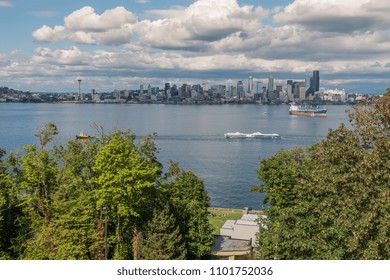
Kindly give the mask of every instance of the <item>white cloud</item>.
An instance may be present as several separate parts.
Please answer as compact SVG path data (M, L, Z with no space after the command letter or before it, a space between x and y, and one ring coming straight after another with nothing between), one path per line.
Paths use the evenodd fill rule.
M133 14L122 7L118 7L106 11L100 15L96 14L92 7L83 7L64 18L64 25L52 28L45 25L33 32L33 38L39 42L59 42L68 39L77 44L93 44L118 45L130 42L130 39L133 32L133 26L136 22L136 18Z
M63 65L79 65L88 64L91 58L89 54L83 52L76 47L67 48L56 50L52 50L48 48L37 48L35 51L31 61L34 64L40 64Z
M203 49L207 48L209 42L214 42L233 35L238 32L253 30L260 27L260 21L266 17L267 13L264 9L247 6L240 7L236 0L198 0L185 9L179 8L180 13L170 10L165 13L165 19L150 21L146 20L141 22L136 26L136 30L142 42L156 47L167 48L176 48Z
M0 55L0 75L21 78L33 76L67 77L79 72L81 76L100 77L110 76L119 83L136 80L128 77L149 77L154 81L178 80L190 71L191 77L182 78L186 80L208 80L210 72L220 80L245 76L252 72L254 76L266 76L270 73L283 73L284 76L293 75L304 78L315 69L320 69L321 73L337 76L338 81L349 81L353 73L362 78L369 72L379 76L390 75L390 16L390 5L389 1L369 0L326 0L295 0L289 6L274 8L271 12L256 6L239 6L236 0L199 0L187 7L176 7L165 10L153 10L146 12L153 15L156 19L138 21L132 12L120 7L97 14L92 7L84 7L66 16L62 25L51 27L44 25L32 34L37 42L60 42L68 40L75 44L103 45L110 46L115 45L115 49L95 47L93 51L83 51L78 47L58 49L38 48L30 61L14 63L8 54ZM331 80L323 80L324 84L332 84Z
M329 32L344 33L348 34L354 32L363 32L369 30L376 29L381 26L384 27L389 26L390 22L388 15L390 11L390 6L387 1L377 0L329 0L325 1L315 0L297 0L285 7L284 11L275 15L274 20L279 23L284 24L299 24L303 26L307 29L323 32Z
M124 24L133 24L137 21L134 15L123 7L117 7L113 9L106 11L100 15L96 14L92 7L87 6L80 9L72 13L64 19L64 25L66 29L80 31L80 30L87 31L92 31L96 32L105 31L121 28Z
M141 4L145 4L151 2L148 0L137 0L136 2Z
M0 7L13 7L14 5L12 2L8 1L0 1Z
M63 41L67 36L65 28L62 26L56 26L53 28L45 25L32 33L34 40L41 42L52 43Z

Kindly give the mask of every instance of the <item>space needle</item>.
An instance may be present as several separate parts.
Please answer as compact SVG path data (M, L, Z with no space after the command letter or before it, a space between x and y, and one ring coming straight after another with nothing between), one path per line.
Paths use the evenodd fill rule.
M81 98L81 80L82 82L81 78L78 78L77 82L78 80L78 99L80 102Z

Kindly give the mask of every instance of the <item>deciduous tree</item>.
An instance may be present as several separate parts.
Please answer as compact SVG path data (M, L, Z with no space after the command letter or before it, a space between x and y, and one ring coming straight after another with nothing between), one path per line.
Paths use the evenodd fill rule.
M329 132L326 140L315 144L305 150L297 149L290 151L283 151L268 159L261 161L258 172L260 180L264 182L263 186L256 189L266 193L269 204L263 224L258 237L258 247L254 255L259 258L282 259L390 259L390 113L390 93L388 93L373 104L365 104L355 107L355 111L350 114L351 128L343 124L337 129Z

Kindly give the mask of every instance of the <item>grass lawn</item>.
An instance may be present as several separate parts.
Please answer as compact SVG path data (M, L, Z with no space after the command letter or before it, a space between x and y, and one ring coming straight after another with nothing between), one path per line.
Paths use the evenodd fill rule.
M209 208L209 214L208 218L210 223L214 228L213 234L220 234L220 229L227 219L228 220L235 220L240 219L243 213L243 210L241 209L218 208Z

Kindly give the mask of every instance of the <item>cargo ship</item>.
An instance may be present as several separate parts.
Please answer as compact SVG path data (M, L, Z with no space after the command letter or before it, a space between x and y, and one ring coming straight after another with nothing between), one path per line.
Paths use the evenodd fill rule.
M292 104L290 105L289 114L292 115L304 116L317 117L326 117L327 115L327 110L324 106L324 108L312 107L303 106L303 105Z

